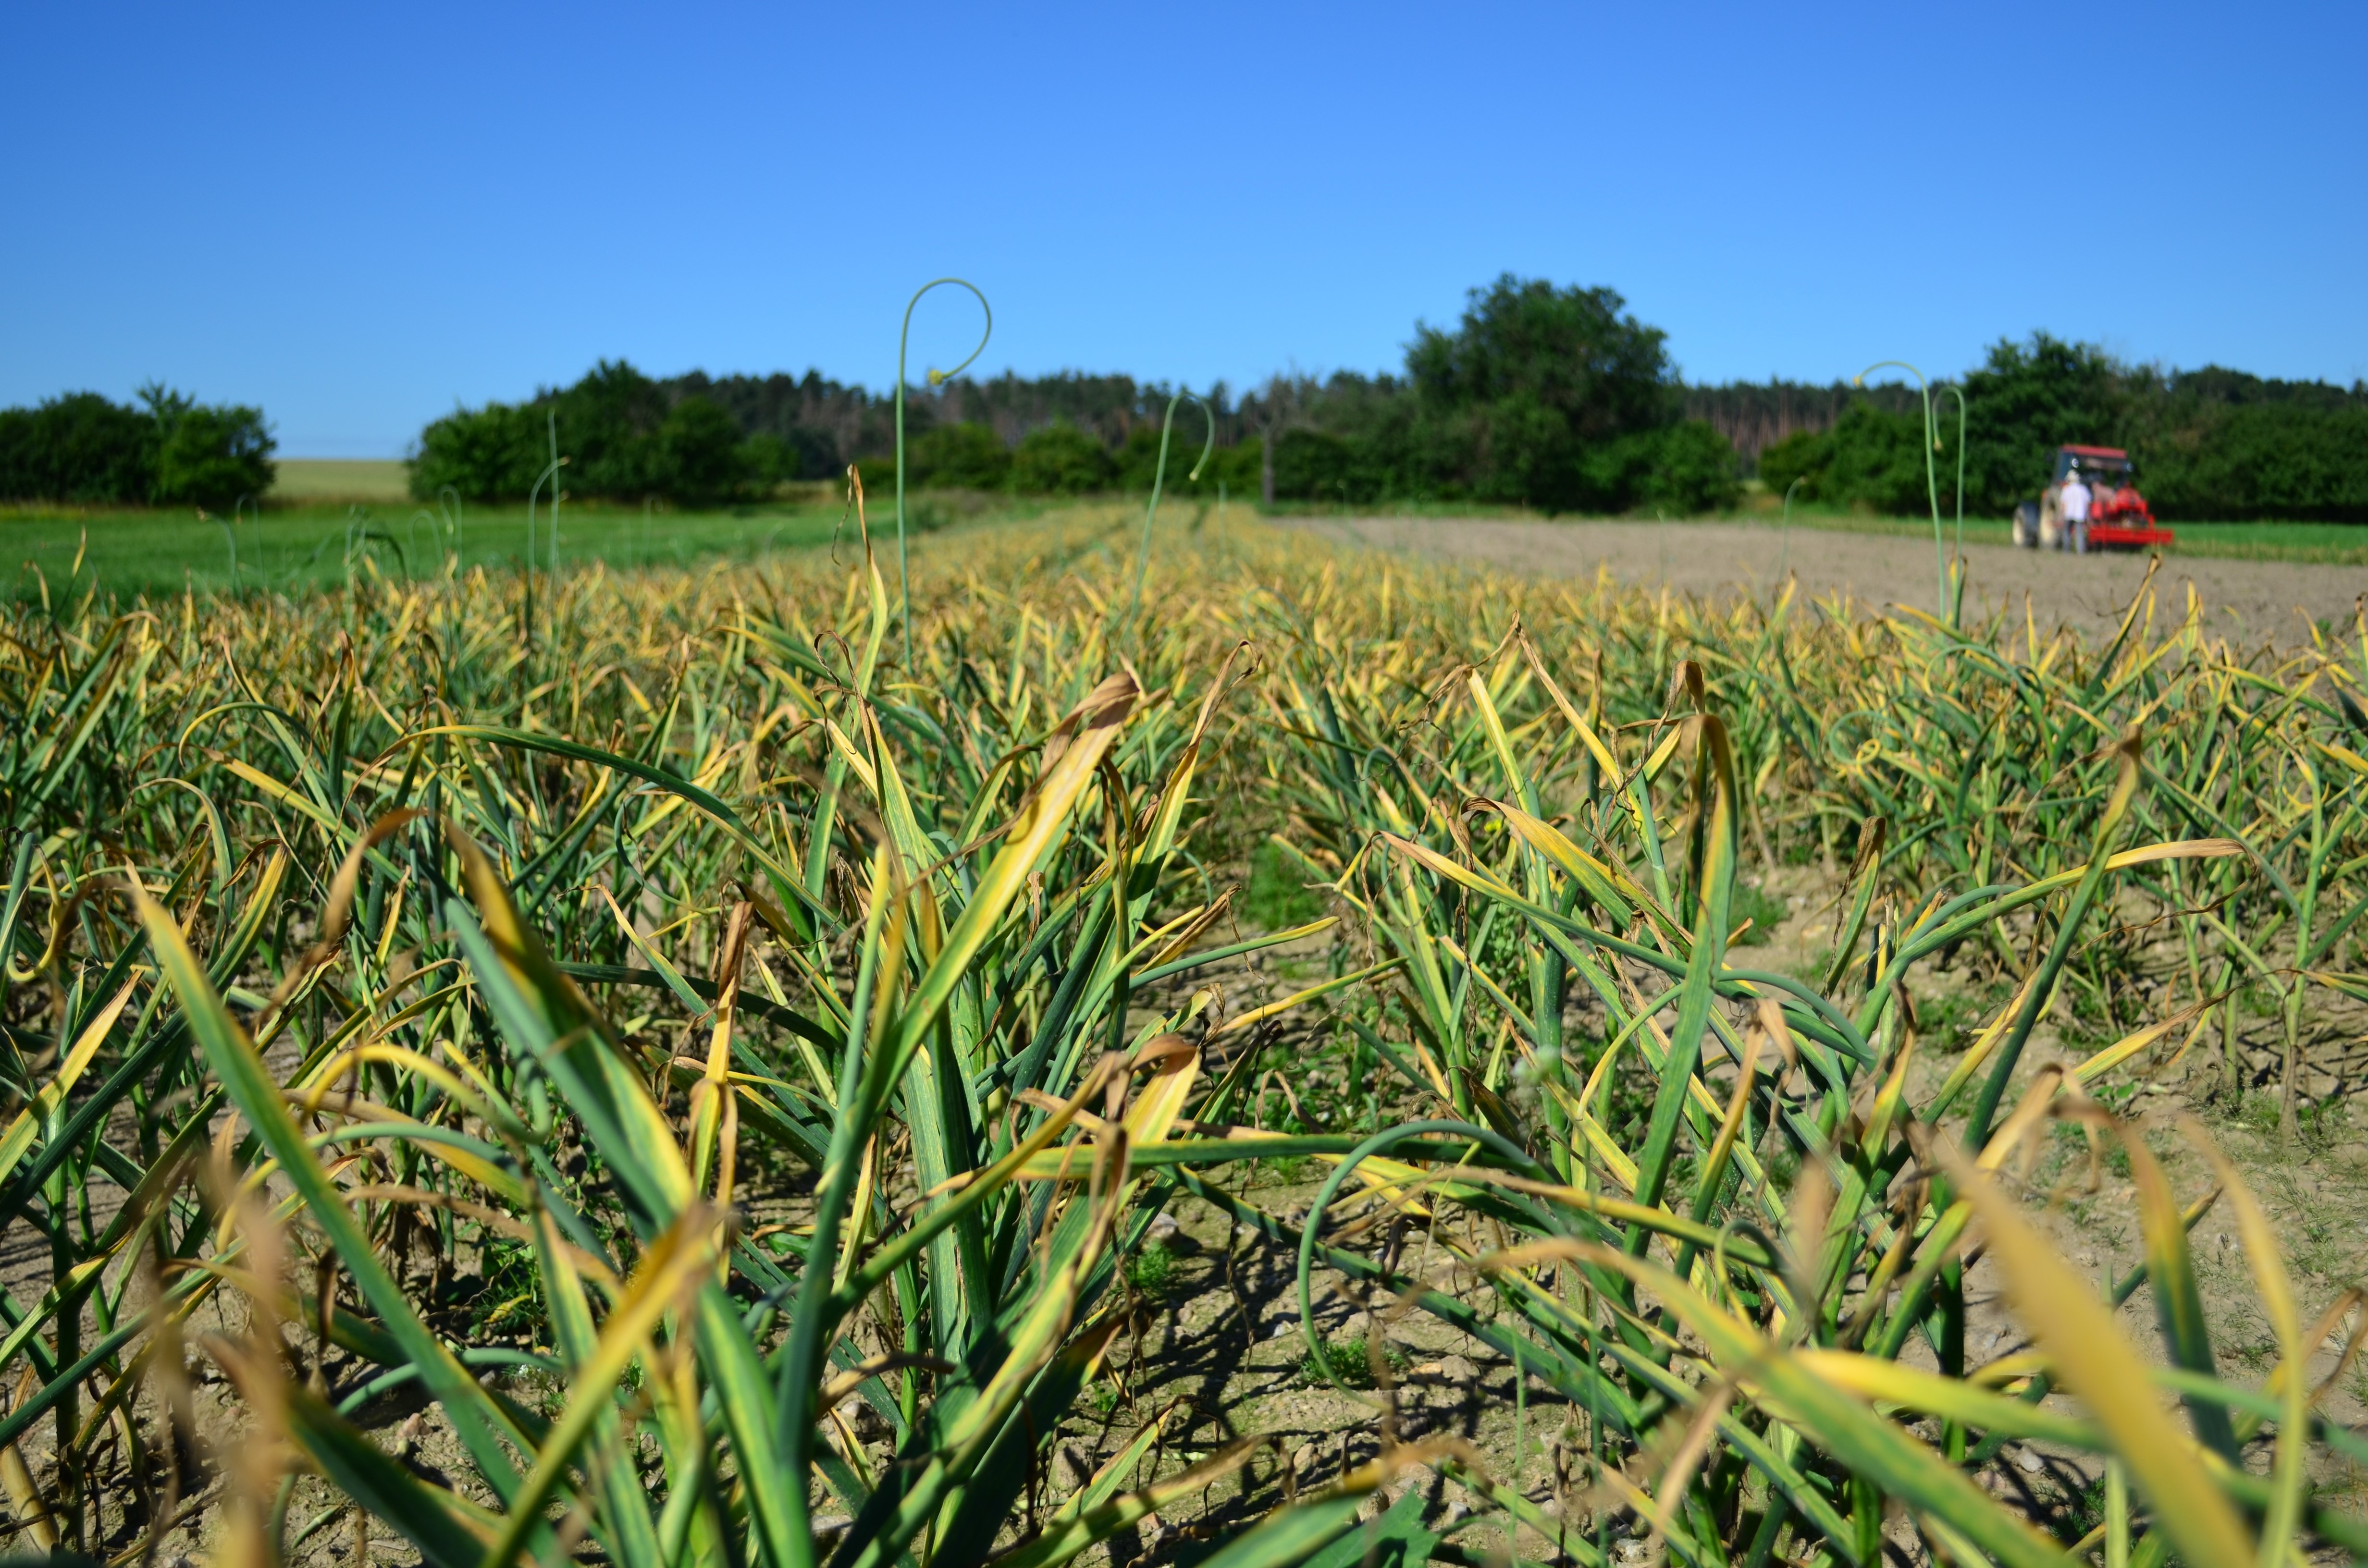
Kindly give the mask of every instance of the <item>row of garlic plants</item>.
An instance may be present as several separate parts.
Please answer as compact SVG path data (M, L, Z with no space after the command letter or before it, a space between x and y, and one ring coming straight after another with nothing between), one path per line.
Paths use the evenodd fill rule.
M2276 1030L2290 1108L2317 997L2347 990L2358 830L2358 650L2247 651L2146 601L2106 645L1999 619L1966 632L1836 605L1726 605L1408 572L1255 531L1163 547L1138 609L1124 539L1096 519L946 540L920 561L908 668L894 605L860 548L748 570L355 585L340 595L116 605L65 590L8 611L7 890L0 925L14 1119L0 1147L0 1215L47 1243L38 1297L7 1296L0 1478L37 1544L142 1551L197 1507L266 1556L358 1508L438 1564L548 1558L585 1539L631 1562L1060 1562L1212 1482L1244 1449L1128 1491L1156 1430L1063 1496L1049 1495L1046 1446L1120 1325L1119 1261L1178 1188L1338 1267L1477 1335L1588 1412L1593 1517L1553 1518L1467 1451L1410 1448L1301 1499L1227 1550L1280 1562L1348 1529L1363 1491L1427 1462L1580 1562L1603 1561L1612 1517L1634 1514L1688 1562L1769 1561L1782 1544L1872 1562L1889 1497L1942 1556L2053 1562L2064 1550L1966 1479L2009 1439L2044 1437L2107 1458L2134 1551L2223 1562L2354 1528L2311 1499L2310 1464L2353 1440L2311 1416L2303 1377L2220 1382L2182 1238L2199 1207L2142 1175L2149 1273L2169 1353L2149 1368L1999 1193L2005 1153L2038 1117L2094 1118L2148 1051L2195 1041L2238 1074L2240 1031ZM1432 1114L1365 1135L1238 1128L1260 1015L1176 981L1301 933L1240 933L1228 911L1246 834L1279 828L1349 917L1334 982L1310 988ZM1731 943L1738 868L1806 854L1849 867L1833 959L1810 979L1752 971ZM1489 1296L1409 1277L1334 1229L1348 1182L1410 1223L1468 1209L1524 1238L1459 1260ZM1971 1368L1963 1346L1964 1246L1982 1237L2041 1341L2021 1362ZM438 1486L362 1434L354 1417L410 1384L441 1411L466 1473ZM1970 1040L1921 1040L1911 1000L1920 966L1945 960L2004 977L2007 1001ZM1245 1160L1317 1155L1333 1173L1297 1235L1212 1180ZM2134 1028L2068 1074L2017 1074L2034 1026L2080 997ZM2314 1352L2269 1238L2250 1220L2263 1301L2294 1368ZM502 1300L457 1310L443 1288L467 1255ZM343 1502L291 1519L300 1471L328 1477ZM204 1404L188 1369L210 1357L235 1396Z
M1682 1562L1881 1561L1897 1511L1931 1560L2041 1563L2097 1549L2113 1562L2285 1562L2309 1539L2358 1551L2368 1531L2310 1485L2368 1455L2362 1439L2314 1414L2360 1294L2303 1307L2264 1212L2205 1138L2203 1189L2179 1194L2127 1108L2136 1080L2202 1047L2195 1084L2240 1092L2240 1008L2264 1013L2291 1120L2309 997L2348 994L2362 842L2358 645L2248 652L2143 597L2101 646L2001 618L1964 632L1907 611L1871 618L1785 599L1718 610L1598 589L1493 602L1474 584L1462 662L1418 637L1353 637L1304 609L1304 656L1269 692L1275 726L1313 740L1278 765L1306 854L1395 973L1394 1028L1350 1024L1430 1114L1379 1130L1334 1169L1299 1234L1303 1311L1319 1262L1466 1328L1584 1415L1588 1505L1549 1513L1499 1478L1464 1478L1570 1559L1608 1562L1614 1523L1636 1520ZM2056 1255L2015 1195L2017 1151L2051 1118L2119 1139L2134 1175L2146 1260L2103 1296ZM1749 845L1765 869L1787 834L1839 859L1832 950L1805 974L1753 968L1736 894ZM2216 1199L2231 1204L2280 1360L2259 1384L2223 1382L2186 1233ZM2093 1456L2109 1517L2065 1540L1975 1480L2008 1444L2033 1440ZM1456 1262L1430 1278L1406 1278L1326 1238L1346 1214L1378 1201ZM2030 1344L1979 1366L1965 1346L1967 1257L1979 1251L1993 1262ZM1918 1020L1916 995L1941 963L1990 983L1996 1009L1958 1034ZM2112 1028L2034 1073L2025 1052L2043 1018L2070 1023L2079 995ZM2160 1319L2158 1359L2132 1343L2112 1310L2145 1289ZM1439 1169L1400 1149L1461 1136L1476 1168ZM1459 1277L1486 1280L1490 1303L1446 1287Z

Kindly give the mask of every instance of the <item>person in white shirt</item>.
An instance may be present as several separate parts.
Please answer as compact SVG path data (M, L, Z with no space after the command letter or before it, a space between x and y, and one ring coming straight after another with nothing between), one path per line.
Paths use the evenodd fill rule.
M2066 546L2077 552L2085 552L2086 530L2092 494L2077 469L2067 476L2061 489L2061 502Z

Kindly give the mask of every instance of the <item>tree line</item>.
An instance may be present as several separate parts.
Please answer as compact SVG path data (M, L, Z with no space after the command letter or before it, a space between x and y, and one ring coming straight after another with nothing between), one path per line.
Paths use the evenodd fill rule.
M2368 521L2368 387L2271 380L2215 367L2178 372L2121 362L2097 346L2066 342L2042 332L2023 341L2001 341L1962 380L1965 506L1995 517L2037 493L2060 443L2126 449L2136 465L2137 483L2157 515L2168 519ZM1891 514L1912 514L1928 506L1925 415L1913 390L1894 387L1879 398L1855 395L1827 428L1801 428L1769 443L1758 454L1758 477L1775 492L1798 484L1804 498ZM1934 455L1943 508L1953 506L1961 426L1955 398L1935 397L1938 449Z
M529 403L456 410L423 430L409 469L414 493L430 498L448 486L472 501L523 499L547 473L554 454L565 454L564 486L573 494L710 505L764 494L784 482L837 478L853 462L877 485L893 473L893 398L818 376L652 379L624 361L603 361L572 386L543 391ZM1009 376L907 390L907 482L929 487L1070 494L1149 487L1168 390L1118 377L1062 376L1028 381ZM1193 465L1206 430L1199 413L1179 410L1168 478L1174 482ZM1236 439L1227 444L1201 477L1212 494L1221 480L1240 481L1245 456ZM1217 415L1221 436L1236 435L1239 423L1224 389L1218 386L1202 400Z
M1913 387L1785 382L1686 385L1658 329L1640 322L1615 291L1506 276L1473 291L1453 326L1417 325L1399 370L1277 375L1240 395L1220 381L1176 411L1167 483L1180 485L1212 429L1216 448L1198 484L1273 503L1509 504L1556 513L1702 513L1730 506L1748 478L1828 505L1908 515L1927 506L1925 403ZM2036 492L2060 442L2121 446L2134 452L2141 487L2165 518L2368 520L2368 386L2271 381L2215 367L2184 372L2123 363L2097 347L2040 334L1998 343L1955 384L1964 402L1966 507L1994 517ZM624 361L603 361L574 384L446 415L423 429L408 464L415 494L514 502L553 476L570 494L703 506L762 497L787 482L834 479L856 463L875 486L893 473L894 395L806 375L651 378ZM1121 375L1018 375L906 388L906 478L916 486L1058 495L1148 489L1175 387ZM227 506L270 486L272 438L258 409L210 405L154 385L130 407L85 392L0 414L0 499ZM1952 506L1959 437L1955 399L1939 397L1937 467Z
M67 393L30 407L0 408L0 500L97 506L191 504L228 510L243 497L260 500L275 479L274 439L260 410L250 406L204 404L159 382L142 387L135 404L119 404L94 392Z
M1198 482L1280 501L1476 501L1533 506L1549 511L1715 508L1732 502L1740 478L1735 449L1708 423L1689 417L1663 331L1640 323L1611 290L1567 288L1507 276L1474 293L1453 329L1418 325L1401 375L1278 376L1239 399L1220 382L1176 415L1169 483L1182 482L1212 427L1217 449ZM885 478L894 445L893 396L807 376L653 379L622 362L603 362L573 386L545 390L527 403L457 409L423 430L411 466L414 490L428 497L449 486L471 499L522 498L563 452L570 493L706 504L759 494L784 481L835 476L855 462L876 483ZM1031 380L1008 375L906 389L907 480L919 485L1061 494L1149 487L1173 388L1122 377L1072 374Z
M1616 292L1504 277L1474 291L1453 327L1418 326L1397 372L1277 375L1239 396L1220 382L1178 413L1169 483L1179 483L1211 425L1218 448L1200 483L1276 503L1501 503L1558 512L1699 514L1730 505L1746 478L1827 505L1907 515L1928 506L1924 402L1913 386L1785 382L1687 386L1669 359L1664 333L1637 320ZM2098 347L2041 334L1998 343L1955 384L1964 399L1966 506L1994 517L2037 492L2060 442L2122 446L2134 451L2141 485L2162 517L2368 521L2368 387L2271 381L2214 367L2183 372L2123 363ZM785 480L833 478L856 462L876 484L891 472L893 397L818 376L649 379L624 363L603 363L581 381L519 404L458 410L424 431L412 469L416 488L492 499L523 497L548 465L554 429L572 493L705 504L761 494ZM1060 494L1149 488L1171 387L1120 376L1016 376L907 388L907 478L917 486ZM1935 395L1943 507L1953 507L1958 430L1955 399Z

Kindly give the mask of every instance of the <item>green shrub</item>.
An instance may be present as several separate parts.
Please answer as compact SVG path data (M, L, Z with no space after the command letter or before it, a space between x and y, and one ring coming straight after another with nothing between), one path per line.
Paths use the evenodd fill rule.
M1401 379L1342 373L1333 376L1306 411L1308 421L1289 426L1276 437L1277 495L1360 505L1381 499L1464 495L1469 490L1446 456L1455 450L1463 427L1454 414L1421 406Z
M1758 458L1758 475L1770 493L1781 495L1789 492L1794 482L1812 480L1822 465L1826 446L1825 432L1803 429L1764 446ZM1804 483L1804 490L1812 488Z
M1337 435L1312 429L1293 429L1280 436L1276 447L1276 489L1279 496L1315 500L1337 500L1348 495L1348 482L1355 464L1349 441Z
M1217 494L1221 484L1233 500L1256 499L1260 490L1264 441L1255 435L1230 446L1219 445L1203 471L1199 492L1204 495Z
M1706 421L1688 420L1668 426L1653 435L1652 464L1643 481L1641 499L1645 504L1665 507L1672 513L1695 514L1718 510L1733 505L1739 493L1737 455L1731 443Z
M1115 477L1115 462L1104 444L1067 421L1056 421L1025 435L1013 453L1011 473L1012 487L1026 494L1082 494L1110 488Z
M749 481L757 488L768 490L778 484L803 477L804 470L803 454L781 437L771 432L759 432L747 437L741 449Z
M1736 452L1728 441L1704 421L1686 421L1656 429L1633 433L1586 449L1577 459L1578 482L1569 493L1579 499L1581 509L1617 512L1646 507L1682 516L1712 512L1732 505L1739 490Z
M1224 448L1212 449L1197 482L1189 476L1201 454L1208 429L1202 411L1189 404L1178 408L1169 443L1162 493L1213 499L1221 478L1232 482L1239 463ZM1162 423L1155 418L1135 423L1114 456L1118 486L1130 493L1145 494L1151 489L1158 468ZM1248 471L1250 486L1258 484L1257 449L1253 442Z
M1890 414L1863 398L1854 401L1830 430L1799 433L1764 448L1759 464L1760 477L1770 491L1781 494L1798 478L1802 498L1892 515L1928 513L1931 501L1924 451L1922 414ZM1953 457L1950 484L1953 494ZM1953 509L1953 498L1943 503Z
M1472 295L1453 331L1419 326L1402 378L1337 374L1322 384L1296 382L1300 416L1277 437L1273 472L1277 496L1358 505L1386 499L1474 499L1563 512L1621 512L1648 506L1687 514L1730 506L1737 491L1737 457L1731 444L1709 424L1679 420L1679 385L1660 331L1638 322L1611 290L1566 287L1506 276Z
M1733 886L1730 918L1737 926L1747 919L1752 923L1739 940L1747 946L1766 944L1789 914L1785 904L1757 884L1738 879Z
M1126 1276L1139 1292L1151 1297L1164 1296L1175 1282L1178 1261L1176 1253L1163 1241L1156 1238L1145 1242L1126 1262Z
M407 465L411 490L416 498L431 499L448 485L468 501L523 500L548 461L543 424L529 408L491 403L478 409L460 408L427 426Z
M1013 453L988 426L973 422L960 422L940 426L907 438L906 457L908 483L929 487L998 491L1011 482Z
M1932 503L1937 468L1928 466L1922 415L1887 414L1862 401L1848 411L1831 432L1826 469L1817 481L1827 498L1893 515L1928 514Z
M632 498L651 494L670 495L657 437L670 412L664 392L629 362L602 360L575 385L542 397L526 413L541 436L547 462L549 421L555 415L559 451L568 459L564 486L574 494Z
M1618 503L1607 500L1601 479L1609 464L1624 472L1641 455L1639 445L1612 433L1592 446L1584 446L1565 415L1526 387L1481 406L1465 410L1448 428L1461 427L1462 443L1449 433L1434 448L1443 464L1471 494L1486 500L1536 506L1549 512L1607 508ZM1468 444L1469 453L1455 452L1458 444Z

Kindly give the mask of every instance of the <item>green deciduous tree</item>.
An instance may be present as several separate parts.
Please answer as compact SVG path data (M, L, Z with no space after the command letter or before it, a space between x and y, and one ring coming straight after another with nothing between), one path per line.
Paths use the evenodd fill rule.
M1989 348L1984 366L1963 378L1967 405L1967 506L1997 515L2009 512L2018 501L2032 496L2051 476L2054 449L2062 443L2128 445L2134 402L2133 374L2095 345L2068 342L2037 331L2024 343L2003 339ZM1908 502L1884 509L1913 512L1926 506L1919 487ZM1952 471L1954 430L1952 426L1941 432Z
M740 430L724 410L703 398L685 399L666 414L657 427L645 467L649 491L691 505L712 505L739 493L746 483L753 467L743 449Z
M666 399L656 384L626 361L601 361L573 386L537 401L556 413L560 450L570 460L565 487L575 494L624 498L650 494L671 495L663 480L657 437L668 413Z
M1724 423L1691 423L1662 332L1637 320L1616 291L1505 276L1476 290L1452 330L1418 325L1401 374L1276 375L1235 405L1220 385L1201 395L1215 415L1219 441L1198 490L1325 503L1485 501L1568 512L1700 514L1732 503L1740 450L1758 454L1759 477L1777 494L1800 478L1804 497L1879 512L1916 516L1926 508L1920 403L1893 388L1697 388L1694 408ZM2273 381L2216 368L2176 373L2120 363L2100 347L2041 334L1996 343L1960 384L1967 401L1967 506L1995 517L2040 489L2062 442L2124 446L2137 460L2139 483L2165 518L2280 517L2368 521L2368 388ZM423 431L412 469L415 493L430 497L449 483L469 499L523 499L548 461L547 419L555 415L570 494L706 502L841 472L849 454L883 451L889 436L880 395L808 376L649 379L628 363L603 361L579 381L522 403L459 410ZM1060 494L1149 487L1167 386L1066 372L913 390L907 472L915 485ZM154 493L161 437L154 422L85 393L0 416L0 493L73 499L145 498ZM1939 430L1943 507L1957 459L1955 421ZM1770 442L1805 419L1815 428Z
M1304 380L1282 383L1283 396L1299 400L1300 413L1287 418L1289 403L1280 401L1270 419L1266 409L1246 403L1246 415L1258 428L1277 427L1272 461L1262 477L1270 477L1278 498L1361 504L1385 498L1422 499L1464 494L1450 480L1441 480L1419 446L1416 402L1406 383L1395 377L1338 372L1322 383Z
M426 426L408 465L412 494L430 499L448 485L466 499L481 501L522 499L548 460L542 423L525 407L491 403L476 409L460 408Z
M530 403L459 409L426 427L409 464L411 489L420 498L432 497L448 484L468 500L523 500L549 464L552 428L566 463L564 488L573 494L630 500L652 496L694 505L711 505L741 494L753 483L770 483L798 465L777 437L764 447L753 446L727 410L697 393L672 393L625 361L602 361L573 386L543 392Z
M2127 449L2135 462L2137 483L2162 518L2368 521L2368 389L2270 381L2214 367L2182 373L2123 364L2096 345L2069 342L2041 331L2023 340L1998 341L1962 382L1967 403L1966 468L1968 509L1996 517L2036 494L2052 475L2055 449L2064 444L2101 445ZM1758 474L1780 494L1796 478L1806 498L1886 513L1914 515L1926 506L1920 415L1888 410L1860 395L1828 429L1795 434L1761 449ZM1934 460L1945 478L1955 467L1957 431L1953 420L1942 420Z
M159 504L189 504L229 509L243 496L260 499L272 484L277 469L270 458L276 443L259 409L243 405L202 405L155 382L140 392L156 428L153 499Z
M1603 491L1600 477L1631 465L1588 460L1588 454L1675 421L1679 389L1661 330L1639 323L1618 293L1607 288L1561 287L1508 274L1473 292L1459 326L1452 333L1420 324L1406 362L1418 407L1413 431L1417 459L1441 487L1486 500L1526 503L1552 510L1625 506L1637 496Z
M2162 516L2236 520L2264 518L2334 521L2368 521L2368 407L2322 407L2263 402L2198 411L2146 441L2142 483Z
M99 505L145 502L154 488L156 434L154 420L142 409L121 406L95 392L77 392L49 400L35 407L0 410L0 499Z
M141 390L142 406L122 406L93 392L69 393L32 408L0 411L0 498L88 505L198 505L228 509L242 496L260 498L274 482L273 437L260 410L245 405L202 405L190 396L153 382Z

